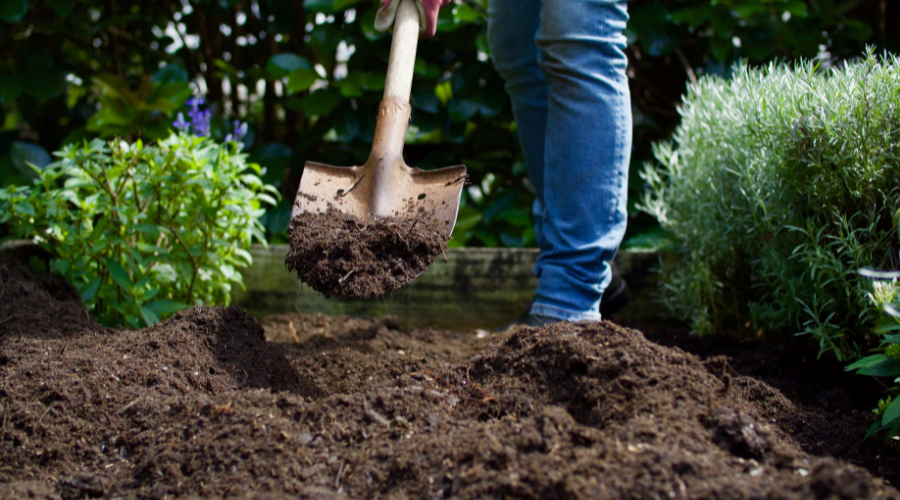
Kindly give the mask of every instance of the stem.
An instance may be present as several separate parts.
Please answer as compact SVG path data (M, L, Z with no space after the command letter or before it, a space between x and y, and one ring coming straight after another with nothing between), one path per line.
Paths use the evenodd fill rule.
M192 300L193 289L196 277L199 269L195 260L191 254L190 249L178 233L171 226L167 225L166 228L170 231L185 250L191 263L193 271L188 291L188 303L190 304Z

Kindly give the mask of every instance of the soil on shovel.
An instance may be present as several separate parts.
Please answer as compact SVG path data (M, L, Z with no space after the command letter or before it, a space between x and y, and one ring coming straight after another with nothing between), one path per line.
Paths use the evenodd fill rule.
M372 298L390 293L404 286L424 271L445 248L448 234L445 222L406 216L383 219L367 225L354 217L334 210L319 214L305 213L293 218L289 230L290 250L285 260L286 269L296 272L299 279L327 297Z
M197 307L158 325L138 331L110 330L91 322L72 294L50 277L32 277L22 268L0 263L0 498L80 499L85 498L466 498L865 499L900 498L899 492L869 471L829 456L813 456L754 403L761 392L791 404L777 389L749 378L736 383L721 373L721 365L647 340L641 332L609 323L558 324L542 329L523 328L502 334L400 329L395 318L367 320L293 314L267 318L264 327L238 308Z

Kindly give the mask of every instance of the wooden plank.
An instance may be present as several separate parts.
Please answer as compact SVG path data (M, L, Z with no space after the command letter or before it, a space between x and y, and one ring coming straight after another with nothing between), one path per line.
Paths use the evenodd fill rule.
M414 327L434 327L463 331L479 328L492 330L516 318L525 310L532 299L537 282L532 272L538 256L537 249L448 249L446 263L441 257L420 276L406 287L390 296L369 300L328 299L304 285L284 267L284 258L288 250L288 245L270 245L268 249L255 244L251 250L254 260L253 266L242 271L246 290L236 287L232 294L233 302L257 317L293 311L334 315L367 316L396 315L402 325ZM655 261L655 255L620 253L615 260L624 276L647 268L647 262Z

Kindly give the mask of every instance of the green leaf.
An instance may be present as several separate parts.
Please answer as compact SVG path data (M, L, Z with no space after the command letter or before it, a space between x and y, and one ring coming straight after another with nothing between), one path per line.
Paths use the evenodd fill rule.
M137 243L136 246L139 251L146 253L158 253L160 257L167 256L169 253L167 249L154 245L147 244L143 243Z
M306 58L292 53L283 53L272 56L266 64L266 70L270 78L281 78L289 75L295 71L300 69L311 70L312 66Z
M153 312L158 315L169 314L183 310L189 307L188 305L170 300L160 300L142 305L143 308Z
M69 262L65 260L59 259L51 259L52 266L58 274L65 276L65 275L69 268Z
M320 12L325 13L333 13L336 0L304 0L303 5L305 11L307 12L316 13Z
M882 425L891 425L900 415L900 397L894 399L890 405L886 408L882 420Z
M634 252L657 252L672 245L671 239L663 229L657 227L633 236L623 242L622 248Z
M124 290L130 293L132 288L132 282L127 272L121 264L111 259L107 259L107 266L113 280Z
M341 11L362 1L363 0L333 0L333 5L332 7L334 11Z
M309 69L299 68L290 73L286 87L287 93L289 95L296 93L307 91L320 77L314 69Z
M303 98L301 102L301 109L307 117L316 116L322 116L329 115L343 99L340 93L332 89L320 89Z
M890 358L884 354L877 354L875 355L869 356L859 360L845 368L846 371L851 371L855 370L869 367L878 364Z
M338 84L341 94L345 97L361 97L365 88L367 77L364 72L356 71L352 71L342 80Z
M781 7L784 12L789 12L793 16L802 17L806 17L808 12L808 8L806 2L802 0L787 0Z
M900 360L894 359L888 359L881 362L859 370L856 374L863 375L882 377L895 376L900 375Z
M461 122L467 121L473 117L479 110L480 104L476 99L460 99L454 98L450 100L448 108L449 115L452 121Z
M100 282L100 278L96 277L78 288L79 294L83 302L84 301L89 301L94 298L99 288Z
M874 435L884 430L888 429L891 425L882 425L882 421L880 419L876 419L870 427L866 434L865 433L864 440L865 440Z
M141 224L133 226L134 230L142 233L152 237L158 237L160 233L159 229L156 225L148 224Z
M900 330L900 324L897 320L892 317L885 317L887 318L882 318L877 321L873 330L874 333L879 334L884 334L888 332Z
M151 326L152 325L160 322L159 318L153 311L149 309L145 306L141 305L139 308L142 318L147 326Z
M189 80L189 76L187 70L175 63L168 63L153 74L152 77L153 82L159 85L170 83L187 83Z
M34 216L35 214L34 207L29 202L25 201L20 201L13 205L16 210L17 211L27 215Z

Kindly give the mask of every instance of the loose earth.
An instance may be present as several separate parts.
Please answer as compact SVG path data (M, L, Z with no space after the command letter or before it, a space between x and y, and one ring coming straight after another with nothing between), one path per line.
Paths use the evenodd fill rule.
M708 360L646 340L643 333L607 322L554 325L543 329L523 328L502 334L402 329L394 318L367 320L293 314L266 318L264 326L238 308L195 307L151 328L134 331L106 329L90 320L69 286L50 275L32 276L22 265L0 264L0 498L80 499L85 498L458 498L899 499L898 491L867 470L829 456L813 456L802 449L803 439L783 430L777 422L796 408L780 391L757 380L724 371L722 358Z
M422 217L394 217L380 220L368 225L354 217L334 210L319 214L304 213L292 219L289 230L290 250L285 260L286 269L296 272L299 279L327 297L371 298L388 294L404 286L427 268L444 250L449 236L445 223Z

